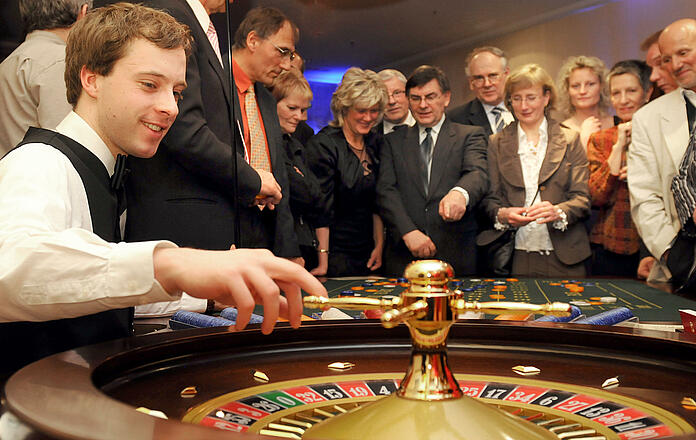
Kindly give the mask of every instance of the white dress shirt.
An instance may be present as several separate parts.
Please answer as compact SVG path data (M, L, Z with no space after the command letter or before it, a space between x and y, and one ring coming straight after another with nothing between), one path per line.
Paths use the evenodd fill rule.
M492 111L493 108L498 107L503 110L501 113L504 123L504 125L507 125L514 121L514 117L510 111L506 107L503 101L496 105L492 105L481 102L489 122L491 129L494 134L497 132L496 129L495 115Z
M539 183L539 173L546 154L548 143L548 124L545 117L539 129L539 141L535 144L529 141L523 129L518 124L518 154L520 159L525 187L525 208L541 201L538 191ZM515 249L531 252L548 253L554 249L548 232L547 225L533 221L518 229L515 239Z
M93 233L86 191L79 174L65 155L53 147L40 144L28 144L9 153L0 163L0 322L23 321L43 321L87 315L110 309L128 307L138 304L177 299L181 293L168 294L154 278L153 252L156 247L176 247L173 243L164 241L133 243L108 243ZM55 130L77 141L101 160L109 174L113 173L115 159L99 136L80 116L71 111Z
M432 158L434 155L435 148L440 131L445 120L445 115L443 114L442 118L436 125L432 127L431 131L431 135L433 148L433 153L430 158L430 162L428 164L428 181L430 181L431 174ZM468 207L469 197L468 191L463 188L457 186L450 189L456 191L457 191L463 194L465 198L466 204ZM425 127L418 125L419 133L419 146L424 141L427 135L426 132Z

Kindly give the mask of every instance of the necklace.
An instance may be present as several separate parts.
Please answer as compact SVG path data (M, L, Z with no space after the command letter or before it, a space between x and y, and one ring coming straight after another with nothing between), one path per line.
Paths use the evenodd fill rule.
M370 164L367 158L367 154L365 146L358 148L354 146L349 142L346 142L358 159L360 163L363 168L365 175L369 174L370 170Z

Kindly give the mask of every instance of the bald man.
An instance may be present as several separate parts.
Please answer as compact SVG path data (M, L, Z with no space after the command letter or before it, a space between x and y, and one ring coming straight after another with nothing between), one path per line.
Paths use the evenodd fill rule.
M640 109L633 117L632 144L629 149L627 159L629 188L633 220L647 248L658 261L652 268L649 280L671 279L676 290L691 290L696 278L694 264L694 251L696 244L696 189L689 182L696 180L696 146L690 139L696 119L696 19L682 19L671 24L661 33L658 42L662 58L661 67L673 77L679 87Z

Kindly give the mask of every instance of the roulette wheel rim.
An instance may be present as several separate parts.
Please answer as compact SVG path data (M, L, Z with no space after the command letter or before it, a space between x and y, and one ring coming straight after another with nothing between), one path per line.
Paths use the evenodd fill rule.
M22 420L39 431L51 436L77 438L214 438L265 438L250 434L236 434L213 430L172 420L161 420L133 411L133 407L106 395L102 390L115 383L127 383L132 377L150 369L154 371L168 362L186 362L203 355L259 346L285 347L289 350L311 350L320 341L331 341L338 348L358 345L372 337L376 342L372 348L395 346L403 350L407 343L407 332L404 327L385 331L377 322L352 322L310 323L297 330L281 326L270 336L263 336L257 329L236 333L221 329L192 330L118 341L82 348L50 357L29 366L11 378L6 387L7 407ZM690 336L637 330L545 323L513 323L477 321L458 323L453 326L450 342L451 350L471 349L472 345L495 351L500 341L507 341L508 348L517 344L523 352L566 349L572 355L573 348L584 347L591 351L618 352L628 358L642 359L647 363L660 361L662 366L681 362L685 368L696 369L695 363L684 359L696 359L696 343ZM101 417L90 417L90 412L97 406L119 423L105 424ZM70 408L52 412L48 408L74 401L78 401ZM224 395L226 390L219 390L218 395ZM673 412L677 405L668 409Z

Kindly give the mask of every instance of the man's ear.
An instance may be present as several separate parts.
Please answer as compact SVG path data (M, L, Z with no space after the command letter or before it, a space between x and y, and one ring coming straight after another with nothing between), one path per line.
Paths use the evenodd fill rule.
M89 96L93 98L97 98L99 93L99 88L97 82L99 74L95 73L90 70L85 66L82 66L80 73L80 77L82 88Z
M253 30L247 34L246 41L246 45L248 49L252 52L255 52L257 48L261 41L261 40L257 33Z
M77 19L76 21L81 19L85 16L89 9L89 5L87 4L83 4L80 8L80 9L78 13Z

